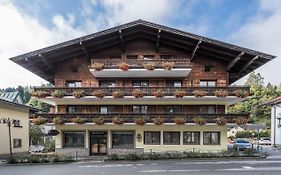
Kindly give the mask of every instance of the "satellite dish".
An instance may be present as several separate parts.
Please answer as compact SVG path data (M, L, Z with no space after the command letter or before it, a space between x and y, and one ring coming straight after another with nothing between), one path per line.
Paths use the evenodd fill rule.
M59 133L59 131L54 129L50 130L49 130L47 135L50 136L57 136Z

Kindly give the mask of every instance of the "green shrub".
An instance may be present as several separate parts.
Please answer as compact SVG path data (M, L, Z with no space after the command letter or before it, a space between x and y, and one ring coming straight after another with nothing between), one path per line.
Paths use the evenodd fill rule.
M13 164L18 163L17 159L14 157L12 156L10 157L6 160L8 164Z
M110 154L108 158L108 160L119 160L119 156L116 154Z
M256 153L255 149L248 149L244 150L243 154L248 155L246 156L251 156L255 154L253 153Z
M124 156L124 160L134 161L141 160L141 157L139 155L135 154L128 154Z

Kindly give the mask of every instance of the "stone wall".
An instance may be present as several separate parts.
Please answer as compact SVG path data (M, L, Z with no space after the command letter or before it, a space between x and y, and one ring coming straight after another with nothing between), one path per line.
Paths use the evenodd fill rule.
M58 155L70 156L74 157L76 156L76 152L77 152L77 156L80 157L90 156L89 155L89 149L87 148L56 148L56 153L60 154Z

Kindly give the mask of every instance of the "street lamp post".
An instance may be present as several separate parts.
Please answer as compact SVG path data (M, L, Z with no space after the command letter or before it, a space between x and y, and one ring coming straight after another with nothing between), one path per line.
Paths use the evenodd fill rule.
M1 118L0 121L1 124L6 124L8 126L9 140L9 146L10 156L12 156L12 146L11 131L11 125L13 125L15 120L13 120L9 118Z

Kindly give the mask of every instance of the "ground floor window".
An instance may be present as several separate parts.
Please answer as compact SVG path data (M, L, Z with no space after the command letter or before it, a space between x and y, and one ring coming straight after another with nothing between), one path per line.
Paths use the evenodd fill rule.
M167 145L179 145L180 143L180 132L165 132L164 130L163 135L164 141L163 143Z
M20 139L13 139L13 148L21 148L22 146L22 140Z
M64 132L63 135L63 146L66 147L84 147L85 132L82 132L73 131L69 132Z
M183 144L194 144L199 145L200 143L200 132L188 131L184 132L183 133Z
M220 132L203 132L203 144L206 145L211 145L209 144L214 145L219 145L220 143Z
M149 145L160 145L160 131L145 131L144 134L144 144Z
M112 131L112 148L123 149L127 149L134 148L134 132L132 131Z

